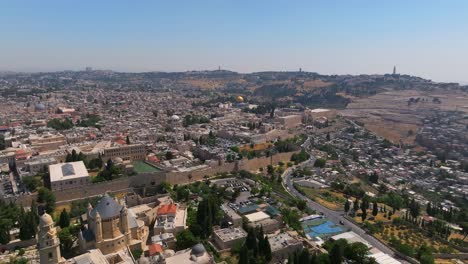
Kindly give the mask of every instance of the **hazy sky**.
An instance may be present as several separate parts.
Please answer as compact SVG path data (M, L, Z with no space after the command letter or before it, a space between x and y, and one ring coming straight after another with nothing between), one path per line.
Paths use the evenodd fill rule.
M468 82L468 1L394 0L390 1L370 0L277 1L273 0L212 0L160 1L130 0L126 1L46 0L0 0L0 70L33 71L77 70L89 66L98 69L110 69L120 71L179 71L223 68L243 72L274 70L303 70L329 74L389 73L396 64L398 72L416 75L439 81L457 81Z

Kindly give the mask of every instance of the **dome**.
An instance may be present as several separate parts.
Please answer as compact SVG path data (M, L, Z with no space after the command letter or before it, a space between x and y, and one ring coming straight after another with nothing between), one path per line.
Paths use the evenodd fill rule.
M119 157L117 157L113 160L117 163L123 163L123 159Z
M144 257L144 255L141 255L138 261L138 264L148 264L150 263L148 258Z
M164 250L163 254L165 258L166 257L167 259L167 257L171 257L175 255L175 254L174 250L169 249L165 249L167 250Z
M171 118L171 120L176 121L180 120L180 117L177 115L172 115Z
M236 101L240 103L244 102L244 98L241 96L237 96L236 99Z
M49 226L53 224L54 223L52 218L49 214L45 213L44 214L40 216L40 225L43 226Z
M203 245L204 244L199 243L197 244L191 248L191 254L197 256L197 257L203 255L206 251L206 250Z
M105 194L101 199L96 206L90 213L91 217L95 218L97 213L99 213L100 217L103 219L107 219L119 216L122 209L122 206L117 203L114 199L107 194Z
M42 111L46 109L46 106L44 104L40 103L39 103L35 105L35 110L40 111Z

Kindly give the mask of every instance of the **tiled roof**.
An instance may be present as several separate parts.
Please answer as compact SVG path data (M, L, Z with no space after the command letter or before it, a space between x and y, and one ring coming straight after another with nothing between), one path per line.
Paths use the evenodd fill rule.
M158 253L162 253L163 251L163 249L161 245L159 244L151 244L149 247L149 255L152 256Z
M167 205L162 205L159 209L158 207L157 215L162 215L172 213L176 213L177 207L175 204L171 204Z

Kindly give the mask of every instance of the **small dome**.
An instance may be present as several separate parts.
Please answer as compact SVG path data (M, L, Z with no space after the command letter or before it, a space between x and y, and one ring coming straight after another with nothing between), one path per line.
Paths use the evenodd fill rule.
M150 262L148 258L144 257L144 255L141 255L138 261L138 264L149 264Z
M167 250L164 250L163 254L165 258L166 257L167 259L167 257L171 257L175 255L175 254L174 250L169 249L165 249Z
M123 159L119 157L117 157L113 160L117 163L123 163Z
M172 115L171 118L171 120L175 121L179 121L180 119L181 118L177 115Z
M35 110L40 111L42 111L46 109L46 106L44 104L40 103L39 103L35 105Z
M240 103L244 102L244 98L241 96L237 96L236 99L236 101Z
M203 255L206 251L206 250L203 245L204 244L199 243L194 246L193 246L191 250L191 254L197 256L197 257Z
M40 225L43 226L49 226L53 224L54 223L52 218L49 214L45 213L41 216L40 217Z

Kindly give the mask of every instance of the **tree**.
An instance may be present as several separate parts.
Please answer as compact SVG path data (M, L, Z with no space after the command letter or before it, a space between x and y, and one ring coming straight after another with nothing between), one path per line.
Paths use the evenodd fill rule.
M329 255L330 261L331 264L341 264L343 260L343 253L344 249L342 247L339 243L335 243L332 247Z
M1 227L0 225L0 244L6 245L7 244L11 241L10 240L9 228L6 227L2 225Z
M41 183L36 177L32 176L25 176L21 179L24 185L30 192L34 192Z
M426 255L422 255L419 260L420 262L420 264L434 264L435 262L434 258L432 254L424 254Z
M463 240L465 240L468 235L468 222L464 222L460 223L460 225L462 229L462 233L464 236Z
M198 243L198 240L197 239L190 230L187 229L180 232L176 235L176 244L177 250L180 250L192 247L193 246Z
M413 199L412 199L409 205L409 207L410 213L413 219L416 219L419 215L420 211L420 207L419 203L418 203Z
M328 131L326 135L326 140L329 141L330 141L331 137L330 138L330 134Z
M346 214L349 212L350 208L350 203L348 199L347 199L344 205L344 210Z
M60 241L60 245L62 250L62 252L69 252L77 239L77 235L79 231L79 226L74 227L70 226L62 229L58 232L58 237Z
M60 215L59 220L59 225L62 229L63 228L70 226L70 217L68 213L65 208L64 208Z
M126 137L126 144L129 145L131 144L130 141L128 134Z
M240 252L239 256L239 260L238 264L248 264L249 260L248 252L248 248L247 248L246 244L244 244L241 249Z
M257 239L253 228L248 228L247 232L247 236L245 244L246 244L247 248L253 251L253 255L256 256L257 256L258 252L258 248Z
M174 158L173 153L171 151L167 151L165 155L166 160L170 160Z
M366 210L362 210L362 212L361 216L362 222L364 222L367 216L367 211Z
M371 183L378 184L379 177L377 173L375 172L374 172L369 176L369 180Z
M373 207L372 214L374 217L378 214L378 206L377 202L374 201L373 203Z
M324 168L326 164L326 160L324 159L316 159L314 163L314 167Z
M267 168L267 173L271 175L274 173L274 167L272 165L268 165Z
M5 140L3 135L0 135L0 150L4 150L6 147Z
M36 229L37 223L35 220L35 216L34 216L32 211L26 212L24 210L22 206L20 209L20 214L18 219L19 229L20 229L19 236L20 240L28 240L32 238L36 235Z
M354 202L353 207L354 212L357 212L359 208L359 200L357 197Z
M345 257L348 259L356 261L356 263L365 263L368 251L368 247L364 244L360 242L356 242L351 244L345 249Z
M45 211L50 214L53 213L55 206L56 199L54 194L53 193L53 192L48 189L43 187L44 188L40 188L38 192L37 201L39 203L44 204Z

